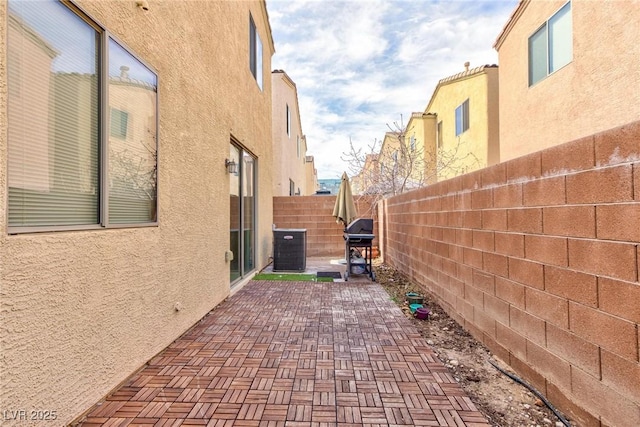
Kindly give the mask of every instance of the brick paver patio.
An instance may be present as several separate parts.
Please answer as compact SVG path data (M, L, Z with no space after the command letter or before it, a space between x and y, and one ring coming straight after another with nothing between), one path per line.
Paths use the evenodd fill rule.
M123 386L90 412L82 425L86 427L98 425L113 426L153 425L158 426L380 426L384 425L489 426L486 419L475 407L414 327L378 284L367 282L326 283L254 281L220 305L194 327L173 343Z

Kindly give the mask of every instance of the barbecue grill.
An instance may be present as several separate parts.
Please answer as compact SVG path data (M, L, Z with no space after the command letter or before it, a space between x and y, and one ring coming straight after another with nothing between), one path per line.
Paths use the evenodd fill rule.
M373 219L360 218L353 221L345 228L343 236L345 241L345 257L347 261L347 269L345 275L347 281L350 274L368 274L371 280L375 282L375 274L372 267L372 242L375 237L373 233Z

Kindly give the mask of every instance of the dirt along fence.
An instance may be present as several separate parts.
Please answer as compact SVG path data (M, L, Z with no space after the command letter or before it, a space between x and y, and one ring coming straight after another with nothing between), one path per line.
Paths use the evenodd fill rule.
M327 256L337 256L344 255L345 249L345 242L343 237L344 225L336 223L332 215L337 196L316 195L318 196L291 196L273 197L273 216L274 225L280 229L306 229L307 244L306 249L308 257ZM375 198L367 196L354 196L359 218L374 218L374 235L377 228ZM377 246L375 238L372 245Z
M640 284L638 280L640 235L640 121L632 124L538 152L380 202L378 217L383 229L381 238L384 260L397 268L438 299L448 313L580 426L640 426L640 365L639 360Z

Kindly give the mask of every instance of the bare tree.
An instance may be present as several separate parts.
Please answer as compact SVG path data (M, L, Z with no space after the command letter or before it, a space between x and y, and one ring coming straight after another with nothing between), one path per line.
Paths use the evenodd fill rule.
M383 140L376 140L366 148L356 148L352 140L349 141L349 151L341 155L342 160L347 162L355 194L373 194L382 198L392 196L436 182L439 177L450 177L463 174L470 170L478 169L479 162L473 153L462 150L460 139L453 148L447 150L436 147L437 142L433 140L433 146L425 146L411 137L406 137L412 132L403 124L401 115L400 122L395 122L391 125L387 124L388 129Z
M126 207L128 216L135 212L143 218L156 220L157 211L157 173L158 169L157 160L157 149L155 136L151 135L147 140L139 140L137 144L119 144L115 141L110 147L109 163L110 169L110 206Z

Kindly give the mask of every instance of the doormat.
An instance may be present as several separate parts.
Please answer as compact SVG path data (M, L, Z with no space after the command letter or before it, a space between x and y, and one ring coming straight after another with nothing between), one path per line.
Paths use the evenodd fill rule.
M342 279L342 274L339 272L329 271L331 272L317 272L317 276L318 278L325 277L336 279Z

